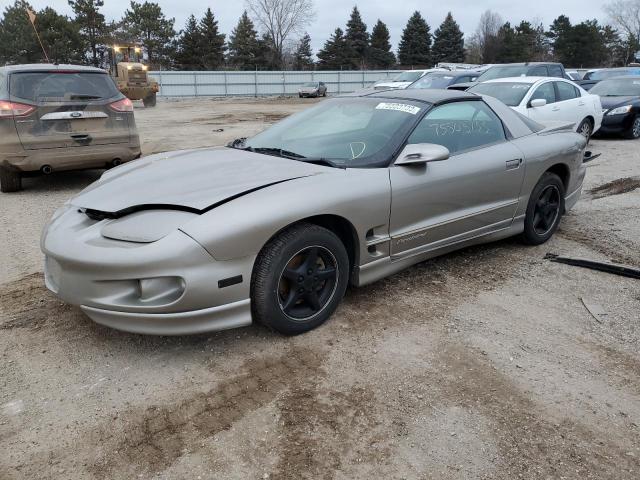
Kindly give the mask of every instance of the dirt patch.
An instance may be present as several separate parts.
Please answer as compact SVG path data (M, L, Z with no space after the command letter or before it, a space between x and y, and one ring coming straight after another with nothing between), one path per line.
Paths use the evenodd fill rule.
M640 179L635 177L627 177L625 178L617 179L596 187L588 191L597 199L613 195L618 195L630 192L640 188Z
M289 112L278 113L254 112L240 112L232 114L223 114L197 118L190 120L186 123L198 123L204 125L224 125L245 122L260 122L273 123L282 119L290 115Z
M499 468L502 478L622 478L621 471L637 472L640 467L640 461L621 445L572 419L553 416L536 404L530 396L516 388L505 376L494 368L481 354L454 345L443 350L440 358L443 377L440 382L442 402L448 405L454 404L467 410L480 412L491 420L491 429L499 449ZM624 478L635 478L631 475Z

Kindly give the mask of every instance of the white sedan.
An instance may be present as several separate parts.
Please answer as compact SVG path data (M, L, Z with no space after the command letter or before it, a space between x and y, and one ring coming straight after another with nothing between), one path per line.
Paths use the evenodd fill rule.
M391 79L380 80L373 85L374 90L401 89L405 89L414 82L429 73L436 72L448 71L447 69L437 68L431 69L409 70L400 73Z
M589 93L574 83L565 79L549 77L514 77L491 80L481 83L467 90L477 94L493 96L520 113L543 125L558 121L574 123L576 131L588 138L601 127L603 115L600 97Z

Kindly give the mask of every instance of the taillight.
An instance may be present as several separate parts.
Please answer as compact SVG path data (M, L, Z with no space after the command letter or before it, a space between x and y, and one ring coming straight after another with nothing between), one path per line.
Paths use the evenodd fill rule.
M110 108L117 112L133 112L133 105L130 99L126 98L120 100L110 104Z
M35 110L35 106L13 102L4 101L0 101L0 118L19 116L25 116L31 113Z

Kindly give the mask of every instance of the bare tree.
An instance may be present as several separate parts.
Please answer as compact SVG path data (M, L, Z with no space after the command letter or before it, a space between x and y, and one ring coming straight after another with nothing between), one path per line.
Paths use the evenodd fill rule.
M301 33L306 26L311 23L315 15L313 0L246 0L246 6L256 24L271 38L276 62L281 68L283 60L284 49L286 42L292 34Z
M494 63L499 45L498 33L504 22L500 15L490 10L486 10L481 16L472 43L476 45L481 52L483 63Z
M610 18L615 27L622 31L627 38L631 40L640 41L640 0L615 0L603 7L604 10Z

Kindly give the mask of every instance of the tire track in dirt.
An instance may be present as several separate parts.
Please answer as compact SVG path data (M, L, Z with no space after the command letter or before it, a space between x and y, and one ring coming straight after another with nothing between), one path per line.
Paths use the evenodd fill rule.
M440 404L447 406L456 405L471 411L477 411L491 420L493 434L499 450L498 463L501 478L573 478L592 479L613 478L638 478L632 473L625 477L620 472L639 472L640 466L639 458L628 455L628 450L611 439L571 419L554 419L529 396L514 385L501 373L493 368L490 362L475 350L467 349L460 345L444 345L440 355L440 369L431 380L438 388Z

